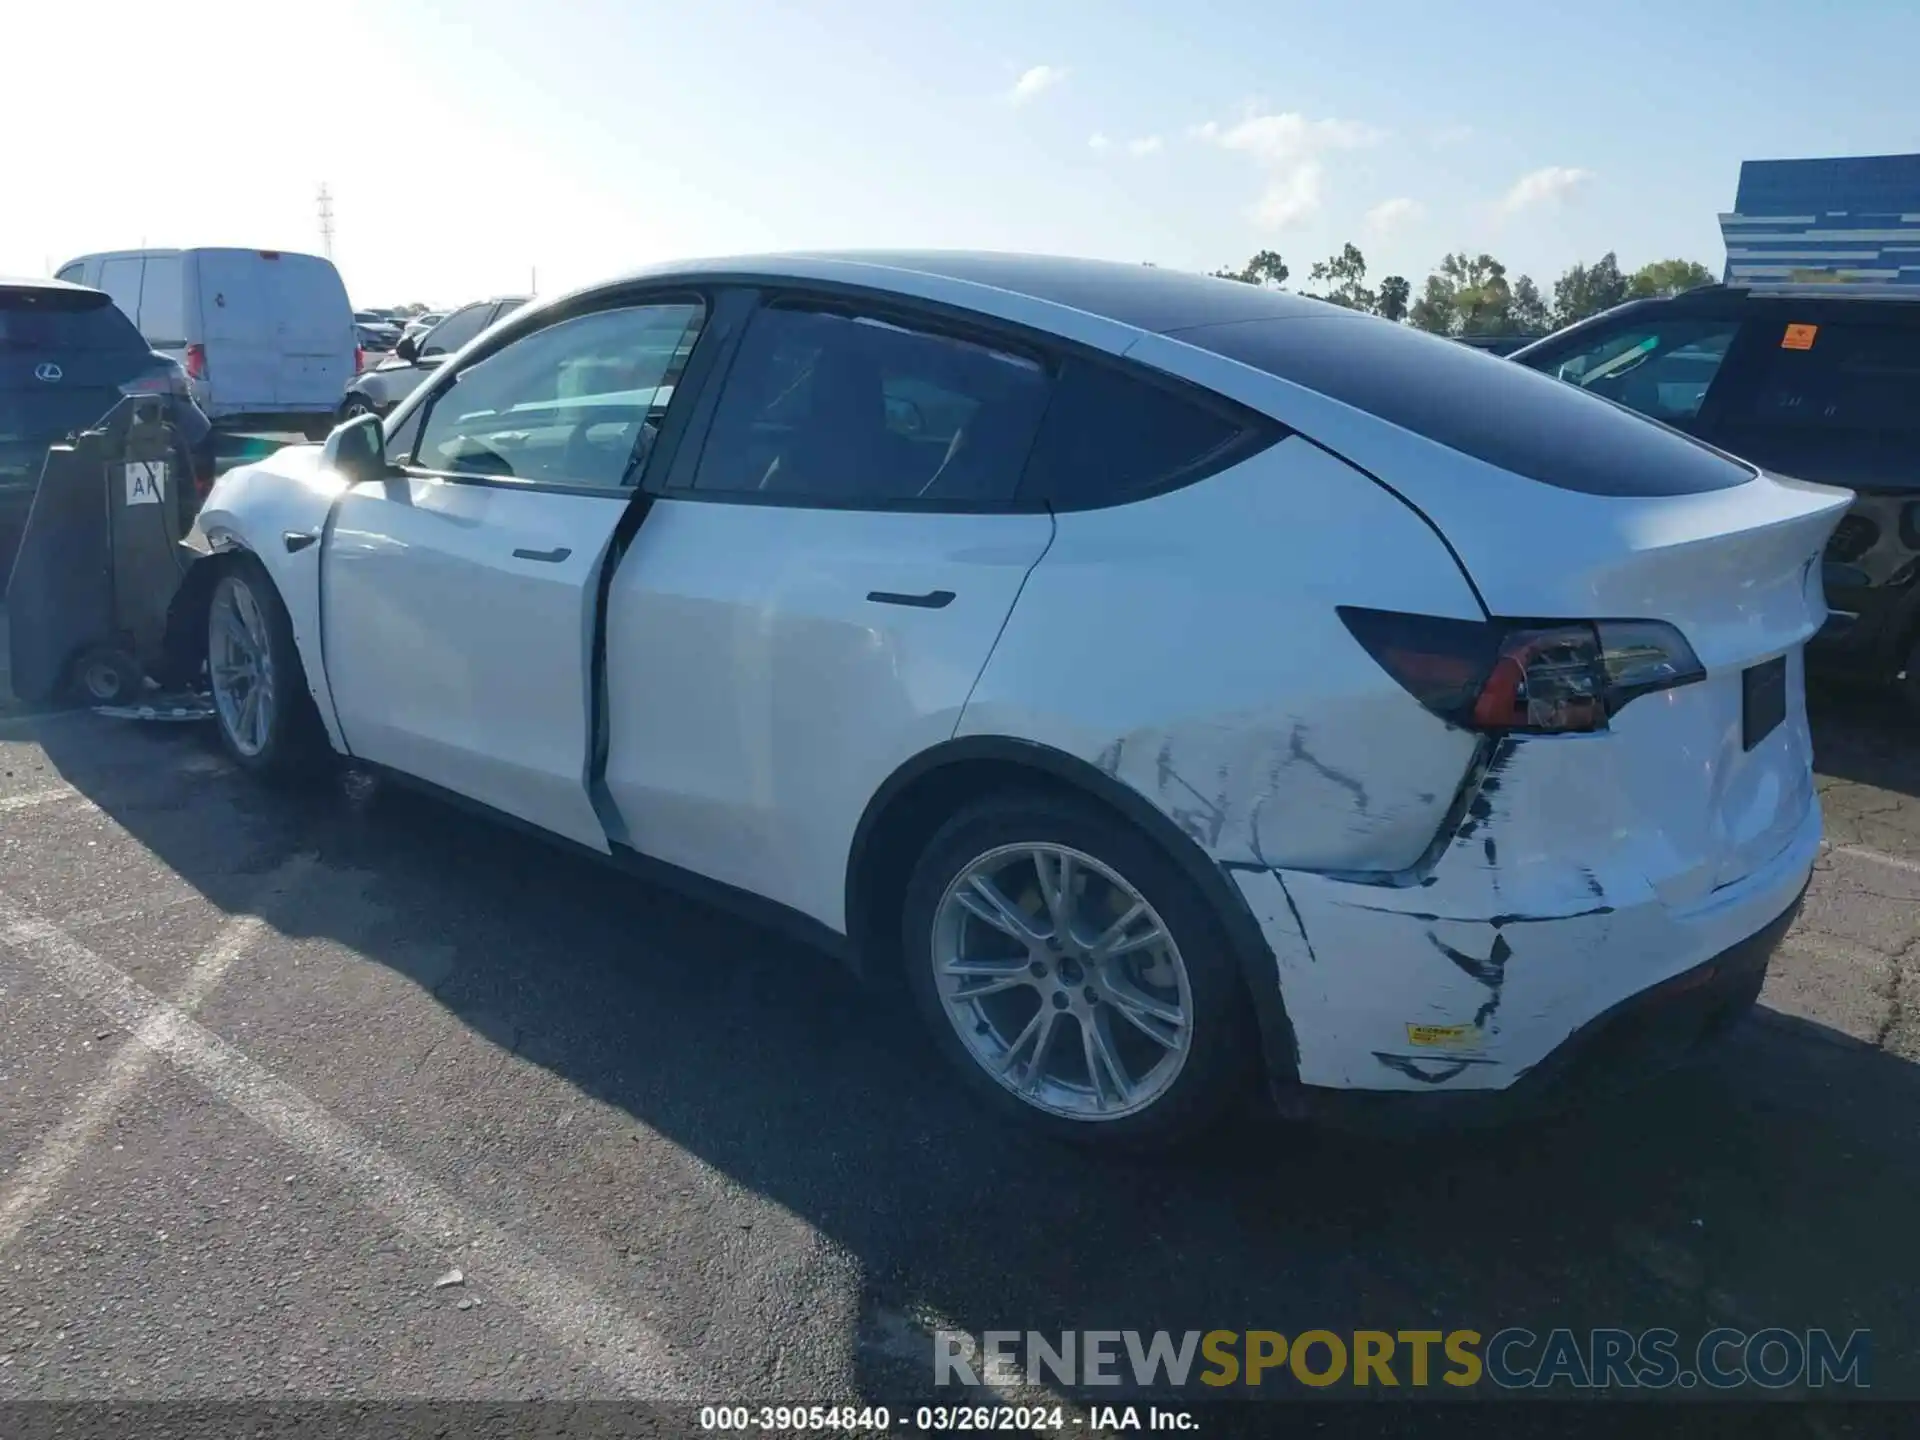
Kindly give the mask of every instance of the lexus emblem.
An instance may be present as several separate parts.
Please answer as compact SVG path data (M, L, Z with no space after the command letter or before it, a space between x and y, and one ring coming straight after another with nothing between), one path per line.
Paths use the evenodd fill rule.
M34 372L36 379L50 383L60 381L63 377L63 371L59 365L49 362L45 362L37 366Z

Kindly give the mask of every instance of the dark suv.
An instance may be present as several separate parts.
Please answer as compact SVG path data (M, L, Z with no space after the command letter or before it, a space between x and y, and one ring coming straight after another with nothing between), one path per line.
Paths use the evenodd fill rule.
M197 508L198 498L212 479L214 450L211 423L190 397L185 372L177 361L155 351L105 292L56 280L0 278L0 586L6 582L49 446L101 419L126 395L146 393L167 396L170 420L187 451L193 489L182 489L178 497L183 509Z
M1759 288L1710 285L1669 298L1632 301L1523 348L1510 358L1611 399L1782 474L1852 489L1858 498L1827 544L1823 581L1832 617L1808 653L1810 662L1877 680L1893 679L1910 708L1920 716L1920 288L1828 284Z

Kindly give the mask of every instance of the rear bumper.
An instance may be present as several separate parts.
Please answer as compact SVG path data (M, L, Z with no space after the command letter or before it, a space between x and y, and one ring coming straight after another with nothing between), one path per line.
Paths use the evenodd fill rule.
M1506 1089L1427 1092L1340 1090L1301 1085L1276 1085L1275 1100L1284 1114L1346 1129L1395 1132L1499 1126L1633 1089L1707 1048L1750 1011L1762 990L1770 959L1800 910L1805 885L1786 910L1759 930L1708 960L1621 1002L1582 1025L1544 1059Z

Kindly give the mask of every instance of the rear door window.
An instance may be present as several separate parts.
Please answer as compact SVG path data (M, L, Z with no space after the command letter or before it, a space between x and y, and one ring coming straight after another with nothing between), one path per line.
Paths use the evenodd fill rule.
M140 328L155 348L183 348L187 343L187 327L185 314L183 264L179 255L149 257L145 265L139 320Z
M144 261L138 257L110 259L103 261L97 288L107 293L123 314L137 326L141 301L141 286Z
M1700 414L1740 327L1737 320L1669 317L1626 322L1584 342L1570 353L1560 352L1545 368L1559 379L1654 418L1684 427Z
M972 507L1013 498L1051 390L1051 377L1040 357L984 340L946 334L875 314L783 303L757 312L739 346L692 483L697 492L761 497L791 503L883 507L903 502Z
M486 326L494 308L491 302L484 302L459 309L430 331L421 343L420 354L424 356L450 354L458 350L479 334Z
M0 349L16 356L23 353L42 355L57 362L61 356L113 354L139 358L149 349L132 323L114 304L97 294L55 290L0 290Z
M1043 500L1056 509L1076 509L1123 503L1192 481L1250 454L1278 433L1277 427L1171 384L1161 385L1107 364L1075 357L1065 362L1021 485L1020 496Z

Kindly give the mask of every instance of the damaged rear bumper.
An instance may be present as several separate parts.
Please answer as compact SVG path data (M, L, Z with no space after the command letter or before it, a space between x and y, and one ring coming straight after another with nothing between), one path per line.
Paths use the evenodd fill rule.
M1709 960L1625 1000L1582 1025L1544 1059L1505 1089L1396 1091L1340 1089L1276 1082L1275 1101L1286 1116L1366 1132L1490 1127L1538 1116L1636 1087L1710 1046L1751 1009L1760 993L1772 955L1800 910L1805 885L1785 911L1758 931Z

